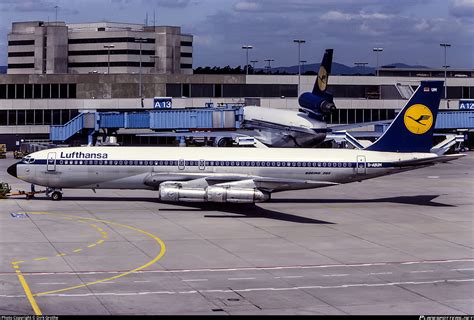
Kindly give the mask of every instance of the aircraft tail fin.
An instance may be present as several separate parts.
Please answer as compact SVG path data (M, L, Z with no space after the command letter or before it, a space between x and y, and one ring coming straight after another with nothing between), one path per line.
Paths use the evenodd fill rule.
M364 150L392 152L431 152L433 132L439 107L443 86L443 81L421 81L420 85L405 106L396 117L388 128L381 137Z
M326 49L316 78L312 92L305 92L300 95L298 99L298 103L302 109L319 118L323 118L334 111L336 107L333 100L333 95L326 91L328 83L328 78L331 71L333 53L333 49Z
M312 92L313 94L318 95L322 95L326 90L329 76L331 72L332 63L333 55L333 49L326 49L321 63Z

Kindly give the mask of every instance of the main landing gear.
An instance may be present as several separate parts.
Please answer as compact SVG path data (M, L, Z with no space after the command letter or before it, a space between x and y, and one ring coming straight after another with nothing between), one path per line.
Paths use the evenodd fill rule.
M62 189L58 189L48 188L47 193L46 191L46 196L50 198L50 199L54 201L58 201L62 200L63 194L61 190Z

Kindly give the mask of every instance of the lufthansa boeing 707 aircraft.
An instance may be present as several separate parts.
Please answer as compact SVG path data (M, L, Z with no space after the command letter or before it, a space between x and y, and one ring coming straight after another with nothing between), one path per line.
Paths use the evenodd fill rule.
M458 158L463 155L444 156L431 153L433 131L443 86L443 81L423 81L384 134L370 146L362 150L356 149L246 148L224 148L132 147L80 147L49 149L34 153L8 168L8 173L30 183L47 187L52 200L61 200L63 189L143 189L156 190L161 201L215 202L254 203L268 200L273 192L324 187L364 180L414 169Z

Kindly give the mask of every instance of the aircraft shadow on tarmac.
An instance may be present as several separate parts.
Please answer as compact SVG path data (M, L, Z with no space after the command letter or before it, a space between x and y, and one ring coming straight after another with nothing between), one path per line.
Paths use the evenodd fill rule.
M252 204L226 204L226 205L210 203L179 203L180 206L185 206L194 208L194 212L196 209L218 211L240 215L239 216L229 215L205 215L205 217L214 218L264 218L287 221L299 223L314 224L333 224L335 223L300 216L268 209ZM440 195L418 195L416 196L404 196L375 199L286 199L272 199L266 203L319 204L342 204L365 203L391 203L417 205L436 207L456 207L452 205L432 201ZM163 211L182 211L187 209L179 209L170 208L166 209L159 209Z
M263 208L255 204L224 204L226 205L211 203L180 203L179 205L193 208L192 211L218 211L226 213L235 214L237 215L225 215L227 214L215 215L208 214L203 217L210 218L264 218L298 223L311 224L334 224L334 223L291 214ZM159 210L163 211L185 211L185 209L164 208Z
M219 211L225 214L207 214L203 217L210 218L265 218L305 224L335 224L332 222L319 220L264 208L255 204L234 204L230 203L226 204L216 203L188 203L182 202L178 203L164 202L163 203L180 206L182 208L160 208L160 211ZM371 199L302 199L288 198L272 199L266 203L313 204L350 204L373 203L389 203L404 204L435 207L456 207L452 205L432 201L440 195L418 195L414 196L405 196ZM116 202L125 201L129 202L133 201L152 202L156 203L160 201L155 198L133 197L65 197L63 201L111 201ZM47 200L47 198L37 198L40 200ZM232 215L228 215L224 213L229 213Z
M293 199L272 199L268 202L275 203L302 203L339 204L376 203L387 203L406 204L423 206L440 207L457 207L454 205L446 204L438 202L432 201L441 195L417 195L415 196L403 196L383 198L371 199Z

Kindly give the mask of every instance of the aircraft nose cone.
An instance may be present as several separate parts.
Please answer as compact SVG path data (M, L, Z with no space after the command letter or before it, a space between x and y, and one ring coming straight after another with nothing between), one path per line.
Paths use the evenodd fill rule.
M15 177L17 177L17 163L14 164L9 167L8 166L7 172L11 175Z

